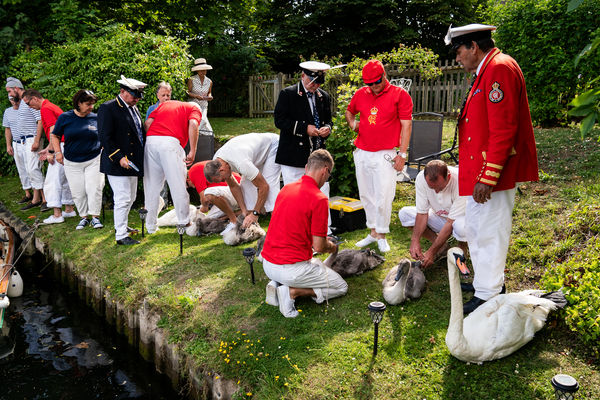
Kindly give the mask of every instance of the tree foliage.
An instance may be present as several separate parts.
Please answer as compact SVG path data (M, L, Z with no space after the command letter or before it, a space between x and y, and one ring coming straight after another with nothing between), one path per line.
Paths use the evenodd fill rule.
M170 82L174 89L174 98L184 99L185 83L188 74L191 57L186 42L166 36L147 33L143 34L130 31L121 26L108 28L101 37L89 37L77 42L73 42L48 49L34 49L29 52L21 52L11 63L9 73L21 79L26 86L39 90L44 96L65 109L71 109L71 99L78 89L90 89L97 95L99 103L113 98L118 92L117 80L121 74L138 79L148 84L148 94L139 104L140 109L145 109L156 101L152 93L160 81L164 80Z
M544 125L554 125L558 122L566 122L567 103L589 82L596 76L600 66L600 58L584 58L577 66L572 62L585 44L589 43L594 32L598 27L598 15L600 15L600 0L588 0L572 12L567 12L567 0L516 0L508 2L497 0L490 0L484 13L488 22L499 27L494 37L499 48L516 59L523 71L527 85L532 118L537 123Z
M301 1L271 0L269 6L257 10L257 20L263 30L266 40L264 50L275 70L286 72L295 71L301 55L315 54L319 58L338 55L344 60L350 60L353 56L364 57L379 52L388 51L399 43L410 45L419 44L445 55L447 51L442 40L450 24L470 23L480 0L462 0L450 2L439 0L307 0Z
M349 128L345 119L345 113L352 96L362 85L361 70L368 60L356 56L346 66L345 71L349 77L349 81L338 86L338 104L333 117L333 131L327 142L327 148L333 156L335 164L331 181L331 194L358 197L358 190L356 182L355 167L353 159L354 141L356 133ZM418 46L410 47L401 45L391 51L379 53L372 57L381 61L386 65L391 64L404 65L406 69L415 69L426 78L434 78L442 72L436 67L437 57L431 50ZM336 79L336 73L328 73L328 79Z

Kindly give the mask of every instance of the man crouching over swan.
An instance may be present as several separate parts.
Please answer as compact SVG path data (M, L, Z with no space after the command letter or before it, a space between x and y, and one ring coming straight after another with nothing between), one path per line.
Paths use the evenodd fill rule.
M327 267L318 259L312 258L313 250L320 253L334 253L338 246L327 238L328 212L328 199L319 189L329 178L334 162L328 150L319 149L309 156L305 169L305 175L299 180L284 186L277 197L262 252L263 266L266 275L271 279L266 288L266 303L279 307L281 313L288 318L295 318L298 314L294 304L297 297L310 296L318 303L344 295L347 291L348 285L339 274Z

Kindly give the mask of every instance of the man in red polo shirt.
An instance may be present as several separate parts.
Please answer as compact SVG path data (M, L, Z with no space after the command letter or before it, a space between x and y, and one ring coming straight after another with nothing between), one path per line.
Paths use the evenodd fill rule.
M209 183L204 174L204 167L211 160L207 160L196 163L189 169L187 182L189 187L194 187L200 196L201 204L200 212L207 213L207 217L214 218L219 218L225 215L229 218L230 222L222 234L235 227L236 217L235 209L240 209L226 182ZM241 181L241 176L236 173L231 173L239 184ZM209 207L212 203L213 207Z
M53 208L53 215L43 220L43 224L52 224L64 222L64 217L75 217L74 204L66 177L64 171L64 166L54 160L54 153L57 151L63 152L64 148L64 136L60 142L61 149L54 149L50 141L50 137L57 119L63 112L61 108L44 98L39 91L32 89L28 89L23 94L23 100L32 108L40 111L43 129L48 142L48 146L38 153L41 161L48 160L48 166L43 189L47 207ZM64 204L65 212L61 211Z
M403 170L407 157L406 152L409 144L412 126L412 112L413 104L410 96L404 89L390 84L386 77L383 65L379 60L371 60L363 67L362 78L366 85L357 91L352 98L345 114L348 124L358 135L354 143L357 148L354 152L354 158L359 195L366 214L366 224L371 233L355 244L360 248L376 242L381 253L391 250L385 236L389 231L393 200L395 196L397 171ZM360 124L355 117L360 113ZM393 160L393 165L388 162L388 158Z
M160 192L166 178L172 197L177 216L178 224L186 225L190 223L189 210L189 197L186 186L187 166L191 165L194 160L198 137L198 129L201 118L200 108L197 104L170 100L162 103L151 113L149 118L146 122L146 144L144 150L144 186L145 206L148 211L147 220L148 233L152 234L158 230L157 223L158 209ZM184 148L189 140L190 146L189 154L185 154Z
M333 160L328 150L320 149L310 154L305 168L306 174L299 180L288 184L281 190L277 197L261 255L263 259L263 268L267 276L272 280L267 286L267 303L279 307L280 311L285 317L292 318L298 315L294 305L295 297L310 296L318 303L343 295L347 292L348 285L339 274L327 267L318 259L312 257L314 251L322 253L334 253L338 246L327 238L328 212L328 197L320 191L320 187L327 181L333 167Z

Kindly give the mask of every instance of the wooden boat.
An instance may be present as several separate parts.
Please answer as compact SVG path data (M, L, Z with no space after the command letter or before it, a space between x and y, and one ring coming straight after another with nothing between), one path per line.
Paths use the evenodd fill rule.
M12 231L12 230L4 221L0 220L0 328L2 327L4 319L4 312L10 303L8 297L9 290L11 289L11 278L14 272L18 275L13 268L13 264L15 253L15 236ZM19 276L18 280L21 280L21 289L22 287L22 281ZM22 293L18 293L19 296Z

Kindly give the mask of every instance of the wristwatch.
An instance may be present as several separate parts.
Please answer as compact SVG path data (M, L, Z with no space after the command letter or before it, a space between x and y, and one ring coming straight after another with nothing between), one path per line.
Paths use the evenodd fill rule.
M254 210L252 210L252 213L253 215L258 217L259 215L258 211Z
M397 152L397 156L398 155L402 158L407 159L407 153L403 152Z

